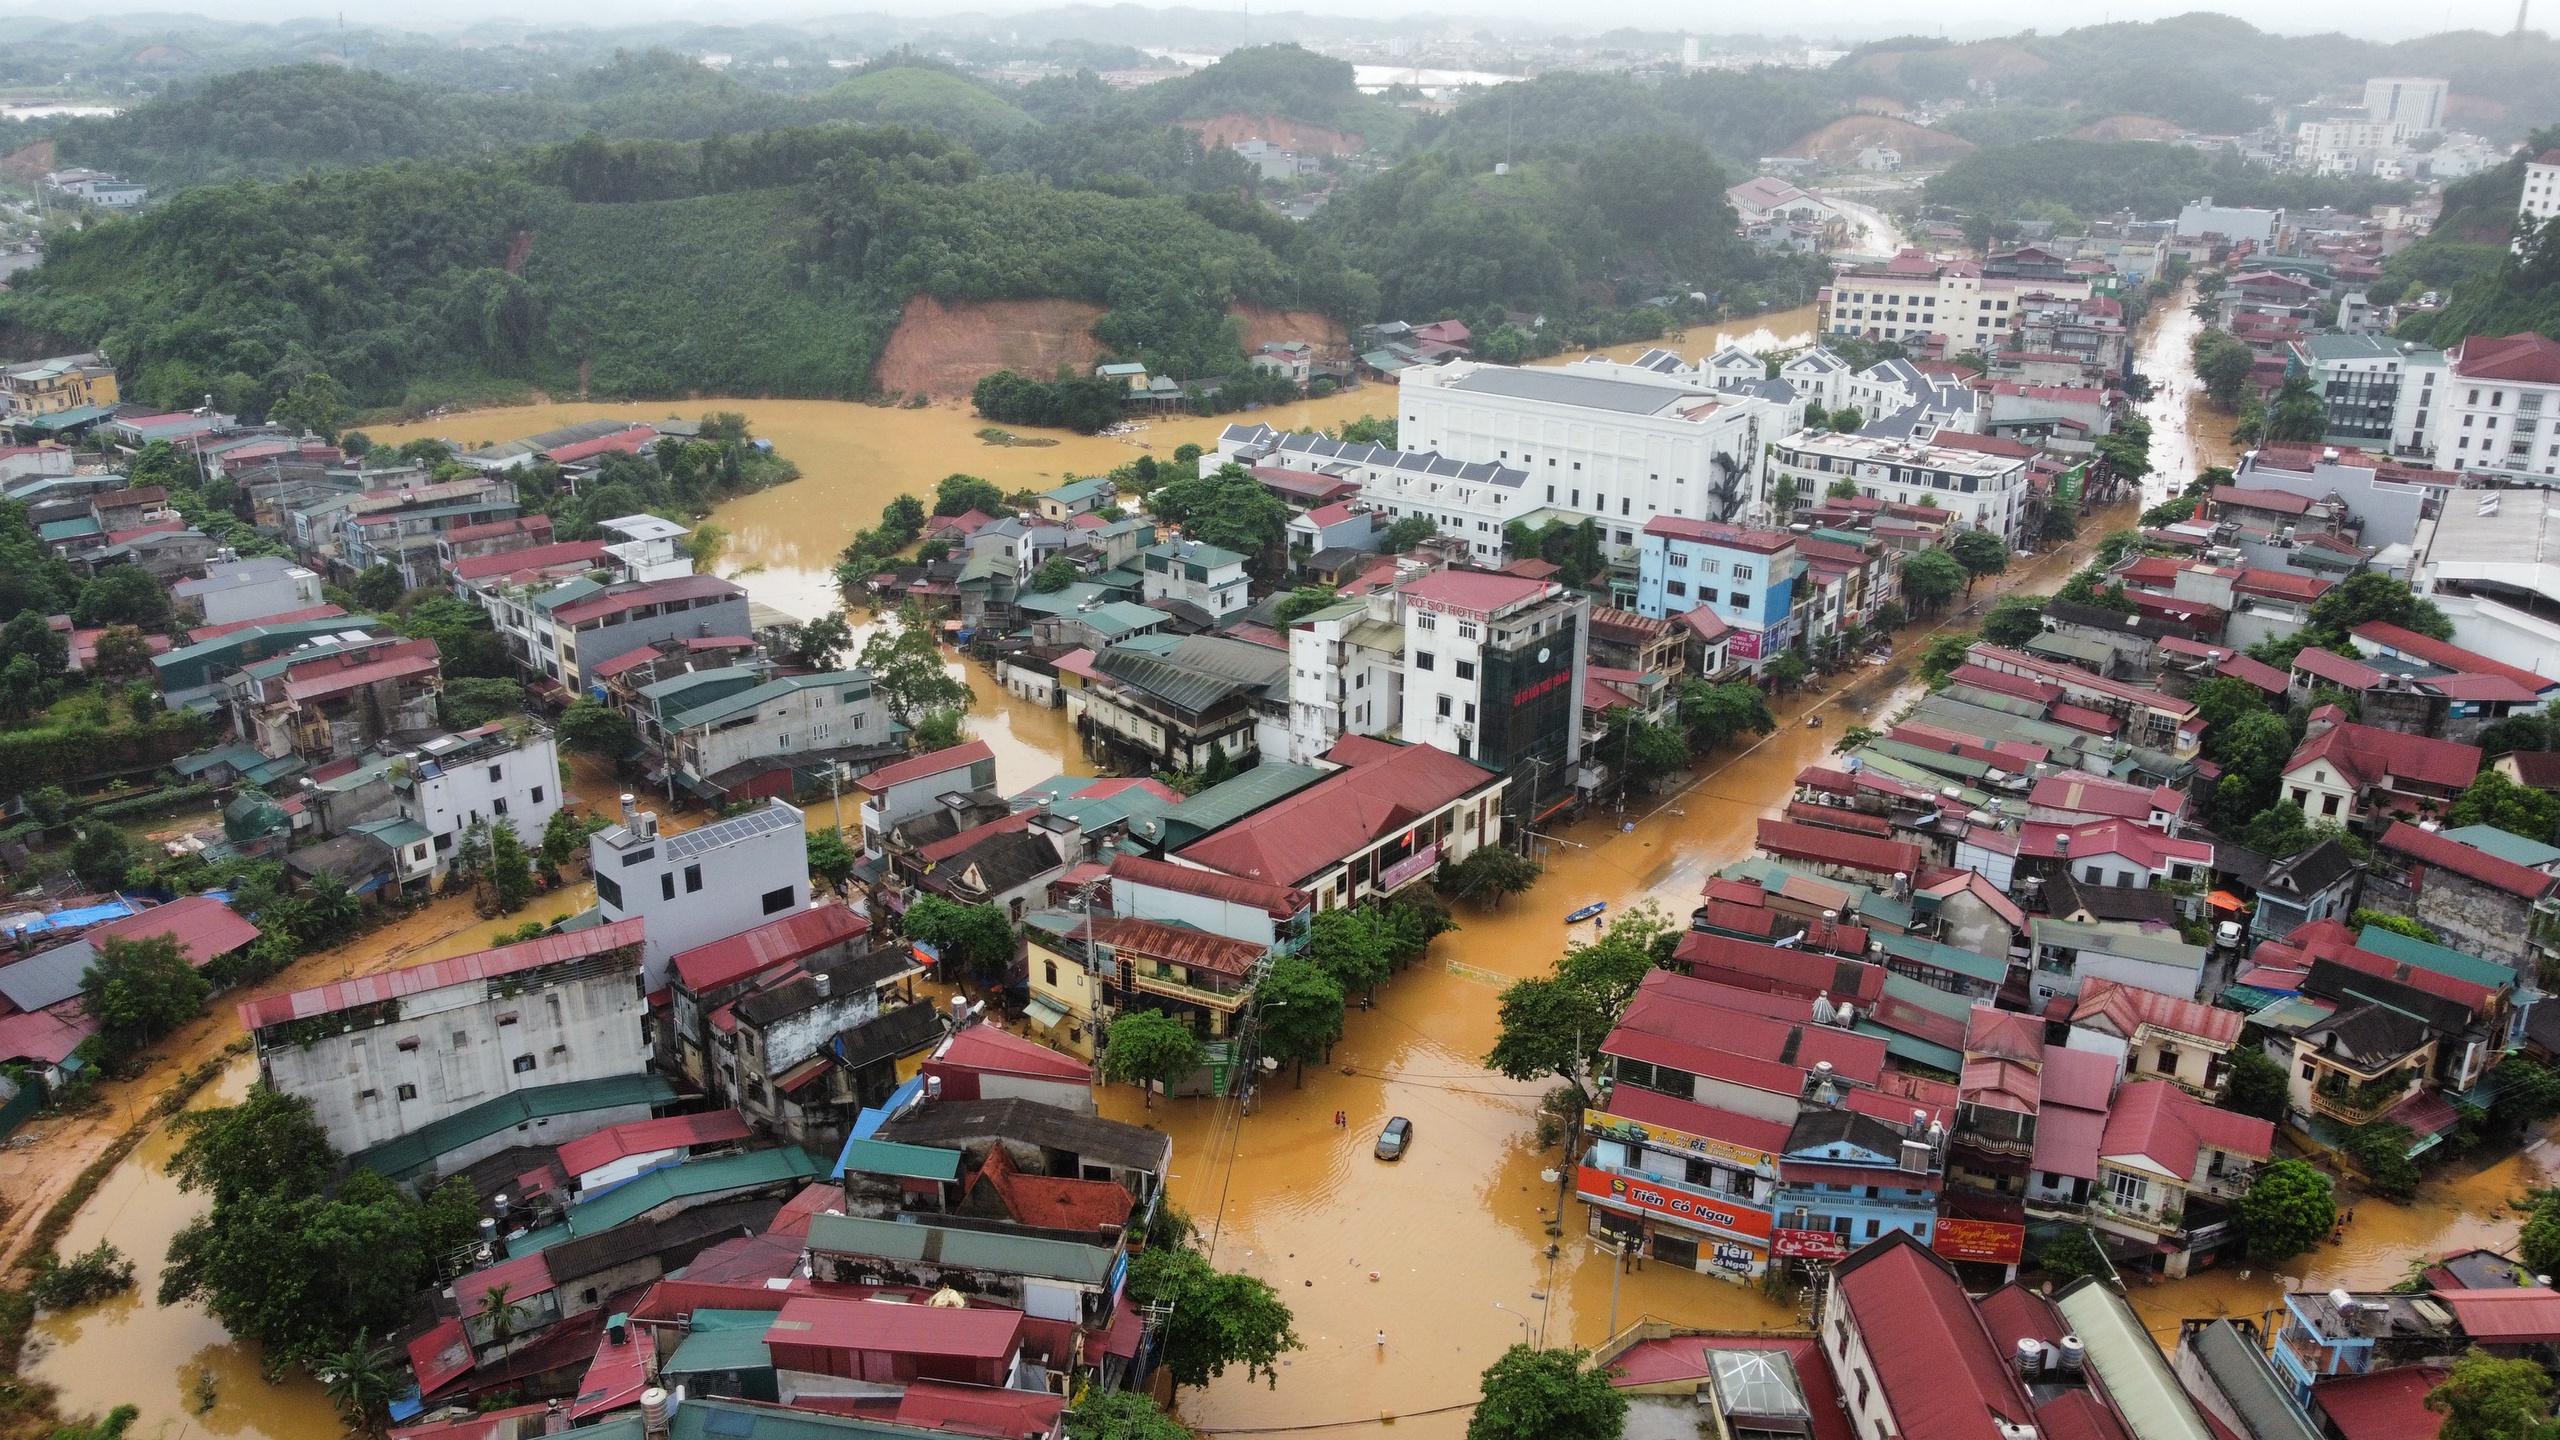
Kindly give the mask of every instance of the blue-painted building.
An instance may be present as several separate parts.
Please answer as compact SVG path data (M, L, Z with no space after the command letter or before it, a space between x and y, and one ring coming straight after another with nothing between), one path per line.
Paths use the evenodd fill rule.
M1785 531L1752 530L1711 522L1660 515L1648 522L1639 541L1636 611L1649 618L1673 618L1703 607L1732 629L1730 656L1758 671L1767 659L1794 641L1794 599L1798 578L1805 568L1793 535Z
M2278 1378L2291 1389L2297 1401L2307 1401L2316 1383L2336 1376L2359 1375L2431 1358L2459 1355L2467 1342L2456 1319L2440 1299L2426 1293L2412 1294L2305 1290L2286 1294L2284 1318L2270 1352Z
M1916 1119L1899 1125L1850 1109L1807 1109L1794 1123L1779 1161L1775 1208L1779 1229L1830 1230L1854 1248L1887 1233L1901 1230L1925 1244L1931 1240L1944 1178L1946 1131Z

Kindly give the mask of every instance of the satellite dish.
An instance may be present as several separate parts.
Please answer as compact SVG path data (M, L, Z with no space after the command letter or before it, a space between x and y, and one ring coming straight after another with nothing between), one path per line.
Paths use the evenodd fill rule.
M1542 664L1548 662L1551 652L1549 648L1542 647L1537 656L1538 662Z

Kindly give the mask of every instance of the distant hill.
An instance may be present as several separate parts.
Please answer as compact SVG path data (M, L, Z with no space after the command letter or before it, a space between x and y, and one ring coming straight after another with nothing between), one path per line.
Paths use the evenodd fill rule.
M1900 152L1905 167L1926 168L1947 164L1975 150L1973 143L1953 134L1883 115L1857 114L1839 119L1798 138L1779 153L1813 159L1832 165L1851 164L1870 145L1888 146Z
M2070 138L2097 141L2171 141L2188 132L2183 126L2149 115L2121 114L2103 117L2070 131Z

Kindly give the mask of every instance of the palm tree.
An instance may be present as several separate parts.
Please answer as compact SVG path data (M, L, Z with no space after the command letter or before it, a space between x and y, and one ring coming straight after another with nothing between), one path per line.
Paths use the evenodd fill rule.
M510 1299L511 1284L499 1283L489 1287L483 1298L483 1314L488 1323L491 1341L502 1344L513 1336L518 1325L530 1316L529 1308Z
M319 1372L327 1397L351 1429L369 1435L381 1433L387 1421L387 1406L402 1388L393 1353L388 1347L373 1346L361 1331L345 1351L320 1357Z

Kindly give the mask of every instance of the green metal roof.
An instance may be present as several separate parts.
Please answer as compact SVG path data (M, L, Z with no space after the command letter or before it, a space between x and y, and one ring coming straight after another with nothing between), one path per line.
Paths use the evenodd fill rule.
M393 818L379 821L360 823L350 829L370 835L381 843L395 850L430 840L430 833L422 825L410 819Z
M2560 861L2560 847L2556 847L2488 825L2470 825L2442 831L2444 837L2522 866L2537 868Z
M2147 1440L2215 1440L2215 1433L2186 1394L2157 1343L2127 1302L2095 1277L2084 1277L2055 1296L2053 1303L2083 1343L2088 1364L2098 1372L2110 1402L2124 1418L2131 1433Z
M179 758L171 764L171 769L182 777L191 778L218 766L227 765L235 771L243 771L266 760L265 756L251 745L235 742L230 744Z
M1884 1041L1887 1053L1908 1062L1950 1074L1961 1073L1964 1063L1963 1052L1893 1030L1862 1016L1851 1026L1854 1032L1873 1036Z
M1906 741L1880 738L1868 742L1864 748L1867 753L1886 756L1938 773L1966 780L1979 780L1995 767L1986 762L1949 754Z
M1053 500L1072 505L1097 496L1116 498L1118 491L1116 483L1107 477L1091 477L1067 483L1041 494L1039 498Z
M849 1171L897 1176L903 1178L944 1181L956 1181L961 1155L960 1151L903 1144L857 1137L849 1142L834 1172L837 1178Z
M1098 634L1110 637L1151 630L1163 624L1168 618L1167 613L1126 601L1111 601L1088 611L1080 612L1073 616Z
M1218 785L1208 787L1160 815L1133 822L1132 831L1152 840L1170 836L1184 837L1173 844L1186 844L1280 801L1322 779L1325 772L1289 762L1266 761Z
M1160 543L1140 552L1149 557L1210 569L1243 564L1247 557L1237 552L1203 542L1177 540Z
M2206 955L2205 948L2186 944L2171 934L2155 934L2131 923L2103 922L2090 924L2040 917L2030 921L2036 945L2052 944L2060 947L2195 969L2200 968Z
M37 528L40 539L49 542L89 536L102 533L100 522L93 517L84 516L44 523Z
M654 1170L571 1209L565 1225L554 1228L567 1230L569 1239L583 1239L611 1230L658 1206L679 1199L788 1181L814 1179L819 1171L814 1161L796 1145L700 1160Z
M944 1266L1060 1280L1095 1286L1108 1285L1116 1250L1019 1235L961 1230L852 1216L821 1214L812 1218L807 1247L814 1251L912 1261L931 1259Z
M8 423L20 428L49 433L54 433L105 419L112 414L112 407L94 405L12 420Z
M368 1168L398 1180L427 1167L446 1154L520 1124L552 1116L642 1105L655 1106L672 1102L675 1093L664 1077L636 1074L525 1089L501 1096L349 1157L349 1168Z
M774 1321L776 1312L704 1309L690 1311L689 1329L678 1349L660 1366L665 1373L686 1374L771 1368L773 1362L764 1338Z
M767 702L787 697L800 691L815 688L861 691L859 698L867 698L872 682L868 672L850 671L779 677L749 689L718 697L668 715L663 722L672 730L690 729L749 712Z
M2369 924L2356 938L2356 947L2442 975L2495 989L2515 982L2516 974L2513 968Z
M1914 936L1885 934L1875 937L1882 945L1886 954L1924 965L1956 973L1997 986L2006 979L2008 967L2005 962L1935 941Z
M1017 597L1014 603L1017 609L1027 614L1062 616L1071 615L1086 601L1101 603L1116 599L1116 588L1081 579L1053 592L1027 592Z
M872 1440L915 1440L923 1432L914 1427L811 1410L690 1395L669 1414L668 1440ZM641 1422L635 1415L627 1435L598 1435L595 1440L640 1440ZM591 1440L582 1431L577 1440Z

